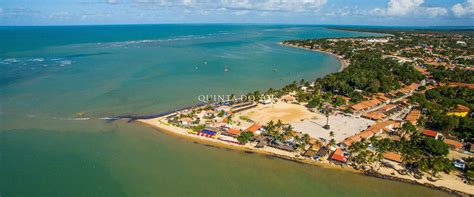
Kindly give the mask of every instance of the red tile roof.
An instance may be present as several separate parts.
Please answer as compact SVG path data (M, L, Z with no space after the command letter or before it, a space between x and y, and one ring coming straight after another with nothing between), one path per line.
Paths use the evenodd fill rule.
M343 156L343 151L340 149L336 149L336 150L331 157L332 160L334 160L345 163L347 162L347 158Z
M448 139L444 139L443 142L448 145L454 147L456 149L461 149L463 145L461 142L454 140Z
M452 82L448 84L448 86L455 87L466 87L472 89L474 88L474 84L462 83L456 83Z
M422 134L426 136L435 137L439 134L435 131L431 130L424 130Z
M253 133L257 131L258 129L262 128L262 126L257 124L253 124L253 125L246 129L246 131L252 132Z
M236 129L231 128L227 130L227 132L235 135L240 135L241 131L240 131Z
M412 110L405 118L405 120L410 122L414 125L416 125L418 120L419 119L421 115L421 111L416 109Z
M387 152L383 154L384 158L389 160L394 161L401 163L402 162L401 155L397 153L393 152Z

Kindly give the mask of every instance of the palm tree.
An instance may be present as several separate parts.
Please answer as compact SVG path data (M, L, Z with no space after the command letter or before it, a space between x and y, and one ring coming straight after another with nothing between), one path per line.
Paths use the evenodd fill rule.
M331 138L334 138L335 134L333 131L330 131L329 134Z
M336 141L334 139L330 139L329 144L329 145L334 146L336 145Z
M274 121L272 120L268 122L266 126L267 129L269 130L273 130L275 127Z
M329 117L333 111L333 108L331 104L327 103L326 102L323 106L323 112L325 115L327 119L326 123L327 124L323 126L323 128L328 129L330 129L329 121Z
M305 143L305 144L309 144L310 138L310 137L308 134L304 134L302 138Z
M283 124L281 120L279 119L275 125L277 128L281 128L281 127Z

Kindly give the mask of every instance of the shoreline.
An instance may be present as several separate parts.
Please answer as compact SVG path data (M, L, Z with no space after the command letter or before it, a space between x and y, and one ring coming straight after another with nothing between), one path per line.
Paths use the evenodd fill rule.
M308 51L318 52L330 55L335 57L340 63L340 67L338 71L336 72L341 72L349 66L350 62L342 57L342 56L326 51L321 50L317 49L310 49L294 45L288 44L284 44L283 42L279 42L279 44L284 46L296 48L301 49L310 50Z
M369 30L371 29L359 29L343 28L331 27L327 27L326 29L339 31L348 32L364 33L377 34L383 34L387 36L395 36L394 34L386 33L382 33L371 31ZM384 37L382 36L374 36L377 37Z
M350 171L356 173L362 174L361 172L354 169L350 167L345 167L334 165L330 163L326 163L311 161L303 157L300 158L302 159L296 158L288 152L269 147L263 148L255 148L254 145L256 144L251 144L243 145L226 142L216 139L208 138L204 137L181 132L177 131L182 129L182 128L171 126L166 125L160 122L155 123L145 120L137 120L138 123L167 134L172 135L184 140L195 143L199 144L218 148L222 148L231 149L237 151L241 151L247 153L255 153L273 157L285 160L296 162L303 164L307 164L323 168L327 168L331 169L340 170ZM286 153L288 154L283 154L282 152ZM171 129L174 127L176 129Z
M254 153L294 162L310 165L327 169L341 170L371 177L400 182L427 187L431 189L434 189L458 196L473 196L469 191L462 191L426 182L422 182L418 180L415 180L382 173L377 171L365 171L357 170L348 165L346 166L341 166L328 162L330 161L318 162L301 156L296 158L296 154L269 147L259 148L255 148L253 144L249 143L245 145L235 144L215 139L189 134L187 133L187 129L171 126L161 122L162 117L149 120L141 119L134 121L143 125L164 133L175 136L181 139L191 142L207 146L218 148L223 148L252 154Z
M445 180L441 179L436 182L429 182L425 180L426 178L418 180L408 175L389 174L386 170L368 171L357 170L350 166L342 166L334 164L328 161L315 161L304 157L299 154L280 150L272 147L257 148L255 147L256 143L250 143L243 145L227 142L220 140L189 134L186 129L170 125L161 121L166 117L164 116L152 119L138 119L133 122L138 122L138 123L167 134L172 135L185 140L191 142L220 149L223 148L236 151L240 151L251 154L255 153L267 156L295 162L302 164L306 164L319 167L345 171L387 180L402 182L410 184L422 186L452 194L459 196L473 196L474 192L470 185L460 185L460 187L451 187L449 180ZM290 47L298 48L323 53L334 56L340 63L340 69L336 72L341 72L349 66L350 62L339 55L330 52L317 49L311 49L299 46L288 44L283 44L283 42L279 42L279 44Z

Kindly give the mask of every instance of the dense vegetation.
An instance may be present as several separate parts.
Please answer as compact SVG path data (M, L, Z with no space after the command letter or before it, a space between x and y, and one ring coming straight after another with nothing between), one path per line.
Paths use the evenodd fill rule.
M363 140L355 143L350 146L349 151L351 155L351 160L356 167L368 165L376 162L380 163L383 158L383 154L390 151L400 153L402 157L402 160L408 170L416 174L421 174L421 172L425 172L430 173L433 177L437 176L439 172L444 172L449 173L454 168L447 156L449 152L448 146L441 141L432 138L421 136L419 132L415 127L408 122L402 129L401 133L404 133L400 141L394 141L388 138L380 139L373 137L368 140ZM373 149L369 149L369 144L373 145ZM407 133L410 137L406 139Z
M461 87L450 87L444 86L435 89L427 90L425 94L419 93L415 93L410 99L410 101L419 105L425 112L426 117L424 120L425 127L442 131L446 134L453 136L457 136L460 138L467 140L471 140L474 136L474 119L468 116L464 117L452 116L447 115L447 112L454 107L459 104L463 105L472 109L474 109L474 90L472 89Z
M352 103L361 101L364 95L368 96L378 92L388 92L392 90L399 89L403 85L408 85L412 83L418 83L426 77L416 70L409 64L401 64L394 60L387 58L383 58L381 50L376 47L375 48L353 51L350 42L344 41L336 41L331 45L327 39L318 39L316 40L286 41L285 43L312 48L317 48L329 51L342 56L350 61L350 66L341 72L330 74L322 78L316 79L314 88L330 94L330 96L325 96L332 98L332 95L339 95L351 98ZM311 106L316 106L322 103L322 100L328 101L324 96L320 96L321 91L314 91L313 95L303 94L299 97L301 101L308 101ZM337 106L341 104L341 100L333 100L329 99L330 102ZM292 86L287 86L282 90L291 89Z
M432 78L439 82L444 82L442 83L451 82L472 83L474 83L474 70L465 70L457 68L453 69L446 69L443 67L436 67L432 66L427 70L429 70L432 76Z

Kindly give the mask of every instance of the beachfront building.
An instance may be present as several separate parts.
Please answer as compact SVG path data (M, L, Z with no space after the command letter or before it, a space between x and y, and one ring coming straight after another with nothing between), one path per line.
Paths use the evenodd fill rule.
M292 95L286 95L282 97L282 99L283 101L288 103L292 102L296 100L294 96Z
M253 133L255 135L259 135L263 132L261 131L264 131L263 126L258 124L254 124L252 125L245 130L246 131Z
M190 126L192 124L193 120L192 118L188 117L184 117L180 119L180 123L185 126Z
M228 129L224 132L221 134L234 137L238 137L240 135L241 131L238 129L234 128L230 128Z
M402 163L402 158L400 154L393 152L387 152L383 154L384 158L385 159L391 161L397 162L398 163Z
M344 152L341 150L343 149L337 148L332 155L330 159L332 159L330 160L337 164L345 165L347 162L347 158L348 157L344 156Z
M362 140L363 139L368 139L373 136L377 136L381 134L385 131L386 132L390 131L401 126L401 122L389 120L390 121L386 121L374 124L367 129L359 133L347 138L342 142L339 145L343 147L349 147L354 143Z

